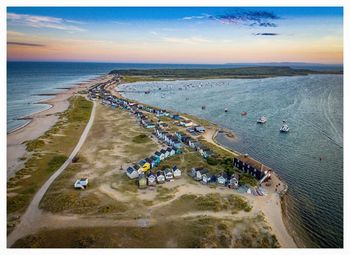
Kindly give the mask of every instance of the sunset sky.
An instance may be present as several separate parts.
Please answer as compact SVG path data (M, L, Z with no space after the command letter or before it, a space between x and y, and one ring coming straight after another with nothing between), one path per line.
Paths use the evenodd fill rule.
M343 8L252 8L161 8L121 8L115 7L97 8L74 7L56 8L7 8L7 44L8 60L112 62L155 63L204 63L208 64L274 62L304 62L341 64L343 60Z

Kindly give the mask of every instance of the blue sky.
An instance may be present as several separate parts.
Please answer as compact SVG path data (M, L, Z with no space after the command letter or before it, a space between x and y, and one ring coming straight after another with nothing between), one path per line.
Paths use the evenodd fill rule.
M136 7L123 8L103 7L11 7L7 9L8 15L8 58L12 60L57 60L80 61L187 63L263 62L293 61L329 63L341 63L343 51L343 9L336 7L248 7L230 8L222 7Z

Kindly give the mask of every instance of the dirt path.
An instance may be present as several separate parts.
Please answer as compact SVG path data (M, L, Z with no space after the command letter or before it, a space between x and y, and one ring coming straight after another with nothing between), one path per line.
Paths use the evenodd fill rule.
M26 211L21 218L21 221L11 233L7 239L7 246L11 247L15 241L33 231L34 226L36 226L37 222L40 221L41 210L39 208L39 204L49 187L53 182L66 168L70 164L72 160L77 154L84 143L92 125L94 120L96 108L96 102L93 102L93 106L89 121L86 126L76 146L73 151L68 158L64 163L45 183L39 190L35 195L33 199L28 207Z
M25 119L30 120L28 124L8 134L7 135L7 179L15 175L16 171L20 169L24 165L24 161L19 159L27 155L24 142L26 141L35 139L42 135L46 131L50 129L58 120L57 113L65 111L69 106L69 98L78 92L78 91L86 89L100 82L105 82L112 77L105 75L79 84L67 90L64 90L48 100L40 101L40 104L46 104L51 106L50 108L25 117Z

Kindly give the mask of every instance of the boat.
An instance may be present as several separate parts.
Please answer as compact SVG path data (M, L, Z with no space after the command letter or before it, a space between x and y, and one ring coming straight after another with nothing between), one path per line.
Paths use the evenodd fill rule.
M289 128L287 124L286 125L286 121L283 121L283 124L281 128L280 127L280 132L285 133L289 132Z
M267 122L267 118L265 116L263 116L261 117L257 120L258 125L259 124L265 124Z
M246 116L248 114L246 113L248 112L245 111L241 112L242 117L243 116Z
M224 111L227 112L228 112L228 109L226 107Z
M205 110L206 108L206 106L202 106L202 110Z

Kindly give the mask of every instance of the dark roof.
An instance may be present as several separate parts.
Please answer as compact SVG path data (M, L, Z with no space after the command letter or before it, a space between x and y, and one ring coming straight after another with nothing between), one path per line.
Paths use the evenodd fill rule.
M132 167L136 170L137 170L141 167L137 164L136 164Z
M178 169L176 165L174 165L173 167L173 171L174 170Z
M271 169L264 165L260 162L254 159L249 156L245 155L240 155L237 157L236 158L245 163L249 165L258 170L262 171L271 170Z
M166 152L163 148L162 150L161 148L160 153L164 154Z
M146 158L145 161L149 163L153 162L152 161L150 158Z
M228 177L226 172L223 172L217 175L219 176L216 177L221 177L221 176L225 178L226 180Z
M162 170L158 170L156 173L157 176L162 175L164 175Z
M152 176L156 176L152 171L148 171L150 172L146 175L149 177Z
M130 174L135 171L137 171L132 167L128 167L127 170L128 173Z
M207 169L203 169L199 170L201 174L205 174L209 172ZM198 170L197 169L197 171L198 171Z
M157 151L156 150L155 155L156 155L160 156L162 153Z
M168 168L164 170L164 172L165 174L171 172L173 172Z
M166 149L166 151L171 152L172 149L169 147Z

